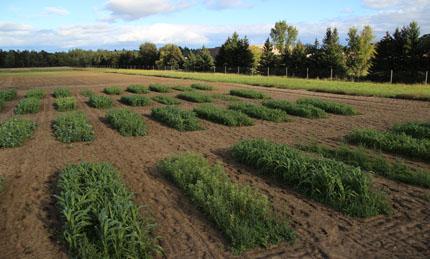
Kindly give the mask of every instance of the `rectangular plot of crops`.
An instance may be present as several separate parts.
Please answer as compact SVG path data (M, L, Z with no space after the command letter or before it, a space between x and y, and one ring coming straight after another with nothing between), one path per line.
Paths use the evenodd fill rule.
M350 106L345 104L341 104L333 102L325 101L320 99L312 98L299 98L295 103L300 104L311 105L321 109L328 113L330 113L342 115L357 115L359 114L355 109Z
M229 104L227 109L229 109L245 113L246 114L251 117L264 120L276 122L280 122L289 121L287 117L287 113L284 111L276 109L269 108L267 107L245 102L242 102L238 103Z
M111 125L115 129L123 136L127 137L134 136L143 136L147 135L147 126L141 115L136 112L129 109L113 109L108 111L104 119L104 121Z
M173 106L162 106L160 107L153 107L151 111L151 117L165 124L170 127L182 132L187 131L192 131L205 129L200 125L199 121L194 112L183 110Z
M324 110L314 106L306 104L298 104L283 100L266 100L262 102L262 106L263 105L270 108L282 110L286 112L286 113L290 115L308 118L313 119L321 118L325 118L328 116L327 115Z
M8 148L21 146L24 144L25 140L32 136L33 132L36 127L36 123L31 120L19 118L13 118L0 123L0 148Z
M229 126L233 126L237 127L244 126L251 126L255 123L245 114L237 111L224 109L210 104L203 104L205 105L198 106L193 109L194 113L195 111L199 117L205 119L209 120L213 122L218 123Z
M199 103L208 103L212 102L210 95L207 95L207 94L195 91L185 91L175 96L178 98L188 101Z
M63 114L59 114L53 125L54 134L59 141L67 143L72 142L77 142L90 141L94 139L94 132L91 125L87 121L85 113L81 111L77 111L69 113Z

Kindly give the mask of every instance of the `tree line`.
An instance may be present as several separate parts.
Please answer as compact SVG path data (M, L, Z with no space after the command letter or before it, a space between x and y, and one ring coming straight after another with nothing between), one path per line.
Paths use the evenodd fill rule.
M408 25L401 28L396 28L393 34L387 33L380 41L373 43L375 37L370 26L364 26L360 32L358 28L353 27L349 29L346 46L341 46L337 29L328 27L321 43L316 39L314 44L304 44L297 40L299 30L283 21L276 22L262 48L250 45L246 36L242 38L235 32L220 47L217 55L213 59L205 45L200 49L183 48L173 44L168 44L158 49L155 44L148 42L141 45L138 50L89 50L75 49L65 52L50 53L45 51L4 51L0 49L0 68L25 67L73 66L135 67L146 69L183 69L191 71L208 71L246 73L266 75L285 75L298 77L319 78L328 78L333 77L342 79L367 80L385 82L389 81L411 83L420 83L424 81L425 73L430 70L430 34L420 36L420 28L416 22L412 22ZM392 70L395 75L392 79Z

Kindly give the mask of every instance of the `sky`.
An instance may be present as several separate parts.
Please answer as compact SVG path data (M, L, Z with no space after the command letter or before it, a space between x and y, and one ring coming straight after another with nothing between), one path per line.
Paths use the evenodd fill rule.
M199 48L203 45L210 48L222 45L229 36L236 32L242 37L246 35L251 45L263 45L275 23L282 20L298 29L298 39L304 43L313 43L316 37L321 42L328 27L338 28L341 43L345 45L349 28L355 27L361 30L364 25L370 25L375 33L375 41L381 40L386 31L393 32L397 27L401 28L413 21L417 22L421 30L421 35L430 33L430 0L300 0L296 1L286 0L80 0L66 1L2 0L0 6L0 49L7 50L11 49L28 50L65 51L76 48L87 49L136 49L145 42L151 42L160 47L167 43L173 43L183 47Z

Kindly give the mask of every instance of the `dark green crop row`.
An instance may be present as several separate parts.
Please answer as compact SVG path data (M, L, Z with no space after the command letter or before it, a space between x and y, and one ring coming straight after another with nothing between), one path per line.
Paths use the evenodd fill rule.
M11 89L9 90L4 90L0 91L0 99L2 99L7 102L10 101L17 99L18 97L17 91L15 89Z
M195 89L183 86L174 86L176 87L172 87L172 89L179 91L195 91Z
M40 99L44 98L44 96L45 94L43 89L31 89L33 90L28 90L25 97L28 98L36 98Z
M191 88L202 90L214 90L214 87L213 86L200 84L196 83L198 84L193 84L192 83Z
M267 107L245 102L241 102L239 103L235 103L227 105L229 109L239 111L244 113L254 118L277 122L290 121L287 117L287 113L284 111L276 109L272 109Z
M93 91L85 89L86 90L83 90L80 92L82 96L83 95L85 97L89 97L93 95L95 95L95 93Z
M64 143L75 142L90 141L94 139L94 132L91 125L87 121L85 113L81 111L77 111L69 113L63 114L59 114L53 125L54 133L57 139Z
M147 135L147 127L145 122L141 116L136 112L129 109L113 109L108 111L104 119L104 120L120 133L121 135L126 137L133 136L143 136Z
M162 122L169 126L182 132L189 131L201 130L204 128L200 124L194 112L183 110L173 106L160 106L158 107L153 107L151 112L151 116L157 120Z
M358 113L356 110L348 105L331 102L313 98L299 98L295 103L300 104L311 105L321 109L328 113L330 113L342 115L357 115Z
M170 93L172 90L172 88L164 85L156 84L150 84L149 86L149 90L157 92L166 93Z
M174 105L181 104L181 102L173 97L169 96L160 95L152 97L152 101L153 100L157 102L168 105Z
M213 97L211 98L223 100L226 101L240 101L240 98L226 94L222 94L218 93L217 94L213 94L209 96Z
M150 92L145 86L137 84L132 84L134 85L129 85L126 90L129 92L135 93L138 94L146 94Z
M237 111L224 109L210 104L203 104L205 105L198 106L193 109L194 113L195 111L199 117L218 123L229 126L251 126L255 123L245 114Z
M0 148L6 148L22 146L24 143L24 141L32 135L36 126L35 122L31 120L19 118L13 118L0 123Z
M17 106L14 111L15 114L20 114L18 115L25 114L34 114L40 111L41 102L40 99L32 97L30 98L24 98L19 101Z
M140 95L128 95L124 96L121 96L120 101L121 102L124 104L136 107L137 106L147 106L151 104L151 100L148 97Z
M259 169L262 173L267 175L292 188L296 191L316 201L327 204L349 216L360 217L370 217L378 215L382 213L389 215L393 210L386 195L375 188L372 183L372 179L358 168L349 167L342 163L334 160L329 159L315 158L311 156L306 156L297 150L285 145L279 145L264 139L256 139L242 141L232 146L231 151L236 160Z
M71 96L71 94L70 89L66 88L56 88L53 93L54 97L56 98L63 97L67 97Z
M114 101L114 100L106 96L100 95L91 95L89 99L89 105L95 108L104 109L113 107Z
M123 91L117 86L109 86L104 88L104 92L109 95L121 95Z
M236 96L248 98L255 99L267 99L271 98L267 95L261 92L253 90L247 89L233 89L231 90L230 91L230 95L234 95Z
M397 124L393 126L392 131L398 133L405 133L405 134L415 138L424 139L430 139L430 122L408 122L401 124Z
M200 103L208 103L212 102L212 100L210 96L204 93L199 92L195 91L185 91L175 96L181 99L193 102Z
M141 216L141 207L136 206L132 201L132 194L126 190L126 186L121 183L119 173L113 166L107 163L82 163L80 164L69 164L64 168L59 176L58 187L60 194L55 196L60 212L63 225L63 236L68 246L69 255L73 258L93 259L126 258L151 258L154 253L160 249L151 236L151 231L155 228L151 218Z
M263 105L270 108L282 110L286 112L287 114L302 117L313 119L322 118L326 118L327 114L321 109L311 105L291 103L291 102L283 100L266 100L262 102Z
M227 175L223 172L223 168L219 165L210 166L203 156L199 154L188 153L184 155L174 156L161 161L158 165L158 170L176 185L192 200L196 207L200 209L214 222L217 227L227 238L231 244L233 253L239 254L248 248L264 247L269 248L271 244L275 244L283 241L294 242L295 238L294 230L288 225L288 217L285 215L279 215L273 210L267 197L248 185L244 186L238 184L231 181Z
M75 98L76 97L58 97L60 98L56 98L55 105L57 110L61 112L64 111L69 111L73 110L77 108L77 102Z

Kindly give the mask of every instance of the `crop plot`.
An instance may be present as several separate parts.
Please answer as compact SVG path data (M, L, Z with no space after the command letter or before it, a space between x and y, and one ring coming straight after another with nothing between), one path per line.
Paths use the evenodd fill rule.
M281 110L273 109L267 107L245 102L242 102L238 103L229 104L227 109L229 109L242 112L246 114L251 117L259 119L271 121L280 123L278 122L290 121L287 117L287 113L286 112Z
M16 89L11 89L9 90L4 90L0 91L0 99L2 99L7 102L10 101L14 100L18 98L18 95Z
M230 90L230 95L231 95L248 98L253 99L267 99L271 98L267 95L261 92L253 90L247 89L234 89Z
M392 132L401 133L403 133L412 137L420 139L430 139L430 122L408 122L406 123L393 125Z
M109 86L104 88L104 92L109 95L121 95L123 91L117 86Z
M191 87L192 88L200 90L204 90L209 91L214 90L214 87L209 85L199 84L192 84Z
M86 90L82 90L80 93L82 96L90 98L89 97L96 94L93 92L93 91L85 89Z
M159 84L150 84L149 86L149 90L157 92L165 93L169 93L173 90L172 89L171 87Z
M62 142L66 143L75 142L79 142L90 141L94 139L94 132L91 125L87 121L85 113L81 111L77 111L69 113L63 114L59 114L53 125L54 133L55 137Z
M34 98L43 99L45 95L44 90L42 89L31 89L33 90L28 90L25 97L28 98Z
M160 95L150 98L153 100L159 103L165 104L168 105L174 105L181 104L181 102L175 98L170 96Z
M313 119L324 118L328 117L324 110L321 109L311 105L301 104L296 104L288 101L282 100L266 100L262 102L263 105L270 108L282 110L286 112L286 113L290 115L308 118Z
M0 123L0 148L5 148L18 147L23 145L26 139L32 136L33 132L36 127L36 123L31 120L20 118L13 118Z
M105 109L113 107L114 101L114 100L106 96L100 95L91 95L89 99L89 105L95 108L101 109Z
M237 111L224 109L210 104L205 104L194 108L193 111L196 112L199 117L218 123L229 126L234 126L238 127L243 126L251 126L255 123L245 114Z
M130 85L126 88L126 91L133 93L140 94L146 94L150 92L144 85L134 84Z
M336 103L314 98L300 98L295 102L298 104L312 105L321 109L328 113L330 113L342 115L357 115L359 114L355 109L348 105Z
M210 98L219 99L225 101L240 101L240 98L226 94L214 94L210 95L212 97Z
M182 91L195 91L195 89L189 87L181 86L176 86L172 87L173 90Z
M120 133L121 135L126 137L133 136L144 136L148 134L146 124L142 117L136 112L129 109L113 109L108 111L104 119L104 120Z
M71 93L69 88L56 88L53 93L53 95L55 98L66 97L72 96L71 95Z
M147 106L151 104L151 100L148 97L140 95L128 95L124 96L121 96L120 101L121 103L132 106Z
M20 100L17 106L14 111L15 114L20 114L18 115L27 114L33 114L38 113L40 109L41 103L40 99L32 97L30 98L24 98Z
M64 111L68 111L75 110L77 107L77 102L75 97L59 97L61 98L56 98L55 105L56 109L61 112Z
M189 131L201 130L204 128L200 124L194 112L183 110L173 106L164 106L160 107L153 107L151 111L151 116L157 120L164 123L168 126L178 130L182 132Z
M210 96L204 93L199 92L195 91L184 91L184 92L177 95L176 97L184 100L199 103L208 103L212 102L212 100Z

